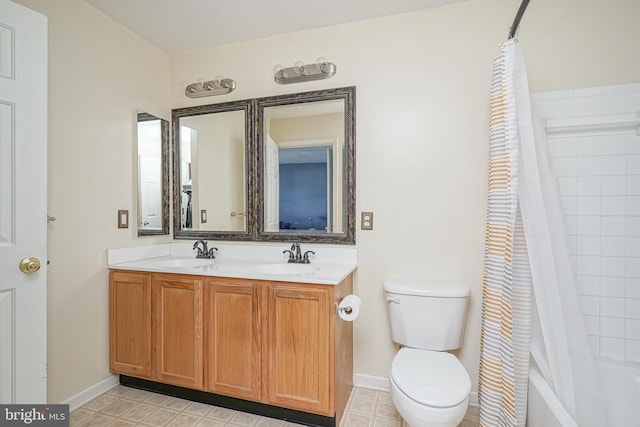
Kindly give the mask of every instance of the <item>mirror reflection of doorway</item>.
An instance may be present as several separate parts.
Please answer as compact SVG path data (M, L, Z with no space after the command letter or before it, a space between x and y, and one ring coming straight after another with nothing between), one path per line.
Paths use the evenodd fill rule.
M162 168L161 159L147 156L139 156L140 186L139 192L141 196L140 199L140 212L141 222L140 227L150 229L162 229Z
M316 146L294 147L285 148L280 147L278 151L279 175L279 228L281 232L302 232L306 231L325 232L332 229L333 171L333 145L328 145Z
M151 230L162 230L163 189L162 164L162 120L147 113L138 113L137 132L138 156L138 229Z
M344 157L345 153L345 99L326 100L269 106L263 109L264 125L262 136L263 151L262 232L288 234L336 234L344 232L344 202L346 198Z

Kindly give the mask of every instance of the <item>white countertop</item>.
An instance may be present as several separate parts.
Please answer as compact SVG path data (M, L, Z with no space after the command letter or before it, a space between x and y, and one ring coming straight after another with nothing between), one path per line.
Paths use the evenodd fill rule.
M208 241L209 248L217 247L218 251L215 259L197 259L193 250L193 243L173 243L127 248L113 249L107 250L107 268L112 269L168 273L264 280L333 285L337 285L357 268L357 250L352 247L330 247L301 244L303 253L309 250L314 251L316 255L310 255L310 264L301 264L287 263L288 256L281 252L290 248L290 244L274 245L245 244L241 245L232 245Z

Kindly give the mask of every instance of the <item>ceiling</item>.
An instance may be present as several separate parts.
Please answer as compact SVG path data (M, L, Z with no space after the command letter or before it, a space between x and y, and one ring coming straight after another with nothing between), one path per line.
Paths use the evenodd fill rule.
M341 24L456 3L465 0L326 0L320 1L298 0L84 0L121 24L168 53L173 54L275 35Z

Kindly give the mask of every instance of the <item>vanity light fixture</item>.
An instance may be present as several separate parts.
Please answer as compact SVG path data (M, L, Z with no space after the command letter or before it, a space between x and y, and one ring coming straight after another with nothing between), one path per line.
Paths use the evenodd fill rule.
M330 78L335 74L337 69L335 64L327 61L326 58L320 57L312 64L305 64L300 61L296 62L293 67L284 68L278 65L274 66L274 81L279 84L287 84L326 79Z
M189 84L183 83L185 94L187 97L194 98L227 94L235 90L236 86L235 80L227 78L217 77L213 80L206 81L200 78L197 82Z

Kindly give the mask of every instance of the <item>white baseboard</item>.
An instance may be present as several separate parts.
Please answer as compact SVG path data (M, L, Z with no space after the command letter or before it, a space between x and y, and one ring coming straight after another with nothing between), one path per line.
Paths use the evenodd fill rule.
M469 405L472 406L478 407L479 405L478 395L477 392L473 391L471 391L469 397Z
M74 410L111 389L119 384L119 376L111 374L110 376L91 386L66 400L61 403L68 404L70 411Z
M389 379L386 377L382 377L374 376L363 374L354 373L353 378L353 386L388 392L390 391ZM479 406L478 395L476 391L472 391L469 396L469 406Z
M353 373L353 382L354 386L388 392L390 391L389 379L386 377L381 377L363 374Z

